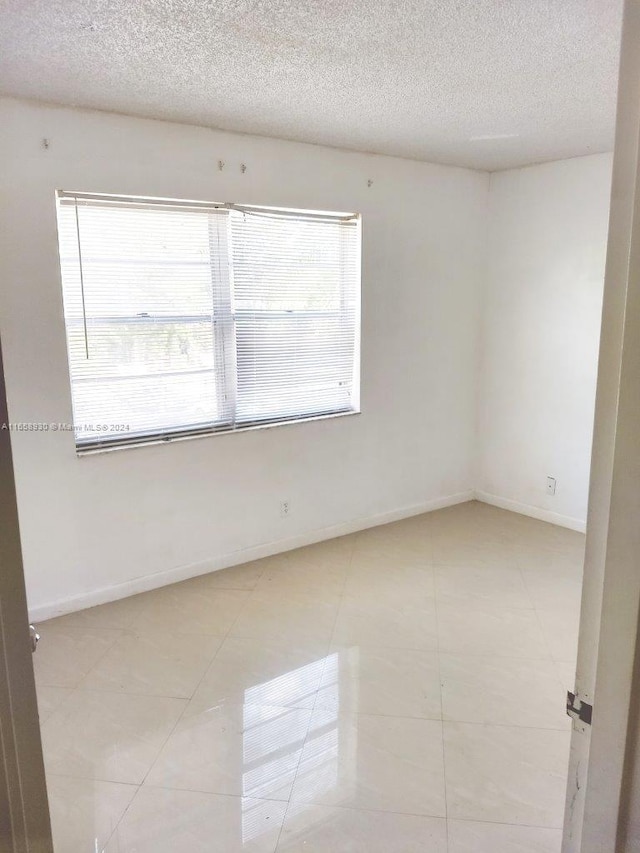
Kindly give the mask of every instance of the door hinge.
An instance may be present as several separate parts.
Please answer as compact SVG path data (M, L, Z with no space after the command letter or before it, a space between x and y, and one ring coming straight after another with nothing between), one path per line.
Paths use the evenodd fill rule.
M33 625L29 625L30 642L31 646L32 653L35 653L38 643L40 639L40 635L37 633L36 629Z
M592 720L593 706L583 701L573 693L569 691L567 694L566 711L569 716L586 724L591 726Z

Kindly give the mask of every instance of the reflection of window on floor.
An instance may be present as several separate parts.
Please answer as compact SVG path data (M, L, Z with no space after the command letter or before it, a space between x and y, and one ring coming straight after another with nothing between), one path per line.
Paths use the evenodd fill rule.
M315 794L337 786L340 743L338 728L339 690L338 680L339 655L335 653L245 690L243 749L243 795L248 798L285 799L296 771L311 784ZM264 816L264 805L245 800L243 804L243 840L245 844L267 830L268 824ZM307 715L292 707L303 703L310 708L317 690L320 677L328 700L326 708L316 709L312 721L312 728L307 728ZM309 749L302 766L300 762L305 737Z
M338 710L336 705L330 708L321 708L314 716L314 726L309 731L305 745L305 752L298 771L297 782L303 791L305 800L314 800L325 792L337 787L340 755L340 744L338 726Z
M245 705L268 705L284 707L297 705L299 708L303 702L305 707L311 707L311 703L304 702L316 693L318 686L319 678L323 676L326 662L338 655L332 655L326 658L321 658L303 666L279 676L264 683L256 685L245 690L244 701Z

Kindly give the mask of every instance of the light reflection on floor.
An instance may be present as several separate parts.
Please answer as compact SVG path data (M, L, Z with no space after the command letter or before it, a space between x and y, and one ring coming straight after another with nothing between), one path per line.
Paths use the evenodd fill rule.
M243 792L245 797L269 799L271 793L280 789L283 772L279 772L279 764L284 764L288 773L289 763L286 759L292 752L300 752L304 743L312 744L312 767L314 771L316 792L335 787L340 765L341 746L338 727L340 681L339 676L340 654L334 653L245 690L243 748L244 771L243 776ZM300 731L282 723L287 713L264 719L260 713L260 708L293 705L316 693L321 680L325 691L331 696L333 709L323 709L321 717L313 727ZM245 800L242 809L242 843L247 845L270 828L264 819L264 807L252 800ZM298 765L298 774L304 774L306 767ZM352 752L353 747L349 745L347 749Z
M279 555L39 624L42 639L34 662L56 853L361 853L503 853L514 850L559 853L569 734L563 701L574 680L584 536L480 504L469 503Z

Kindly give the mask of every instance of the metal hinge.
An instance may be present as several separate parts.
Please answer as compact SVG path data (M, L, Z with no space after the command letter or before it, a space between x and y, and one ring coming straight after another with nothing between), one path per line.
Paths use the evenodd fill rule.
M569 691L567 695L566 710L567 714L575 720L579 720L587 725L591 725L592 721L593 706L583 701L573 693Z
M35 653L38 643L40 639L40 635L37 633L36 629L33 625L29 625L30 642L31 646L32 653Z

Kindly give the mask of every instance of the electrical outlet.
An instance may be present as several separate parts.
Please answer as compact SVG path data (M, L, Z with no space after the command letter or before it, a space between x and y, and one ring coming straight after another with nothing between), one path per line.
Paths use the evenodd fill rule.
M287 500L280 502L280 513L281 517L285 518L289 516L290 510L290 502Z
M555 495L556 491L556 479L550 476L547 477L546 493L549 495Z

